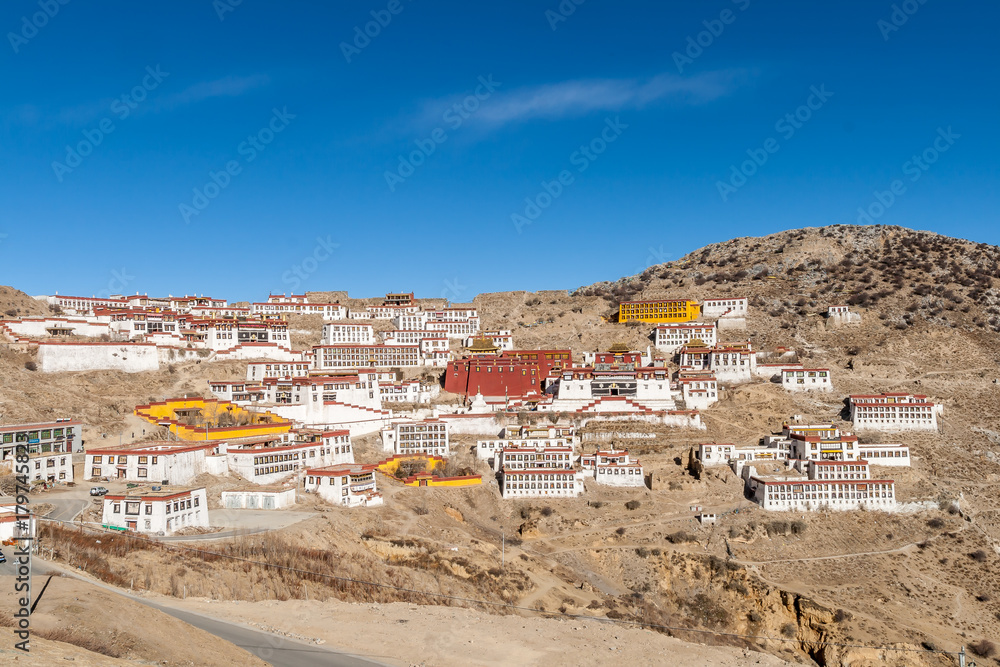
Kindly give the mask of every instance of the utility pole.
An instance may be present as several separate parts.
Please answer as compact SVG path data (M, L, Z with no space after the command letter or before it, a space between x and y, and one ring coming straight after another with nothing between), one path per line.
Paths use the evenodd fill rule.
M966 659L965 648L966 647L962 646L959 655L959 667L966 667Z

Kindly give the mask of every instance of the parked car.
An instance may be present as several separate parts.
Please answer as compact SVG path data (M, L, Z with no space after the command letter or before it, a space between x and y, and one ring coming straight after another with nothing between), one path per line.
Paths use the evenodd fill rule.
M0 551L0 563L4 563L6 562L6 558L2 551Z
M92 487L89 492L91 496L101 496L106 495L109 491L107 488L98 486L99 487Z

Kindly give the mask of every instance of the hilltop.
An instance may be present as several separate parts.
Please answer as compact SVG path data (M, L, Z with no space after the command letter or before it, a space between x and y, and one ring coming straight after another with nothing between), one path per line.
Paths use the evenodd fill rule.
M358 578L539 609L783 638L788 641L722 639L674 631L681 640L732 644L797 662L833 665L951 665L950 656L820 648L818 641L949 649L1000 634L1000 384L1000 307L1000 248L903 228L834 226L722 241L632 276L566 291L500 292L475 297L484 329L512 329L516 348L570 348L576 356L620 341L643 351L650 344L653 325L616 323L617 305L621 300L739 296L751 301L745 330L725 331L721 340L751 340L757 349L790 348L804 364L832 369L834 393L826 395L791 394L765 380L724 388L720 402L703 412L704 433L633 425L617 429L651 431L656 438L610 440L639 456L653 480L653 489L591 488L580 500L501 501L493 484L459 491L407 488L379 479L386 506L352 513L333 508L274 534L268 552L323 568L318 553L336 553L338 569ZM850 393L907 391L926 394L944 406L939 433L869 436L906 442L913 453L913 468L893 471L900 501L927 508L913 513L850 512L786 516L765 512L743 499L738 481L726 468L694 477L685 466L692 446L700 442L755 443L794 414L811 423L832 422L849 430L843 398ZM43 374L25 369L29 354L0 355L0 395L4 422L66 415L90 423L89 439L128 429L133 405L171 395L206 392L206 379L241 378L246 363L190 361L151 373L96 372ZM148 590L170 596L180 576L199 597L244 600L226 607L235 618L250 606L273 626L293 633L305 601L296 601L305 579L198 559L181 567L173 554L148 550L141 555ZM427 598L316 585L309 579L309 599L362 603L381 615L394 603L431 603ZM138 571L132 562L91 545L92 558L124 581ZM292 332L302 343L318 341L320 318L304 317L292 322ZM862 317L859 324L838 326L824 316L832 304L847 304ZM692 505L730 512L716 527L703 527L692 520ZM30 307L23 292L0 290L0 310ZM360 438L356 450L359 461L374 461L381 453L371 438ZM310 293L311 300L343 299L343 293ZM498 569L502 534L506 536L506 566ZM475 436L456 436L456 449L473 444ZM535 632L534 619L525 615L520 624Z
M684 296L698 298L738 295L750 298L752 307L763 310L783 324L818 311L828 304L845 304L862 310L875 309L883 325L902 330L925 323L972 331L1000 332L1000 295L995 286L1000 277L1000 248L896 226L836 226L787 231L763 237L739 238L706 246L676 261L650 267L638 275L582 287L574 295L604 297L613 307L620 301Z

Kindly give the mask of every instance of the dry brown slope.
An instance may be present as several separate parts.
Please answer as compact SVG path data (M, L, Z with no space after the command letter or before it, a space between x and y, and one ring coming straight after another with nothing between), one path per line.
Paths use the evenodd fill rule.
M35 299L23 292L12 287L0 285L0 314L6 318L46 315L51 315L47 305Z

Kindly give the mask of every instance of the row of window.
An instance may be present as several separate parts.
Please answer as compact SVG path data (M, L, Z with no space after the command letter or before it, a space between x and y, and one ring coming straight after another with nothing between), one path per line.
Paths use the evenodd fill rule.
M2 434L2 443L21 442L26 442L37 439L44 440L64 437L64 428L52 429L6 433ZM69 429L65 429L65 434L70 437L74 434L71 428Z
M822 491L824 487L829 489L829 485L817 484L785 485L780 484L778 485L767 485L765 488L768 495L777 493L781 494L794 492L797 494L808 491ZM892 488L893 484L881 483L873 483L875 484L863 485L860 486L869 486L875 490L887 490ZM855 485L845 485L841 487L853 492L856 488Z
M293 471L298 467L292 464L283 464L283 465L263 467L261 468L255 468L254 473L255 476L260 476Z
M176 512L199 507L199 497L195 496L164 503L166 513ZM149 515L153 515L153 502L125 501L125 514L132 515L136 515L140 514L140 508L144 509L144 514ZM118 514L122 513L122 502L114 502L112 505L112 513Z
M794 497L790 495L787 496L783 495L777 498L770 497L766 500L772 503L777 502L790 503L794 503L801 500L843 500L892 499L892 493L879 492L870 494L866 493L852 493L844 494L820 493L796 494Z
M563 480L570 478L570 474L562 473L539 473L537 474L519 474L505 475L505 480L507 477L511 481L520 482L538 480L546 481Z
M509 492L537 490L538 491L551 489L554 490L562 490L565 492L576 489L573 483L554 483L513 483L506 487L505 491Z

